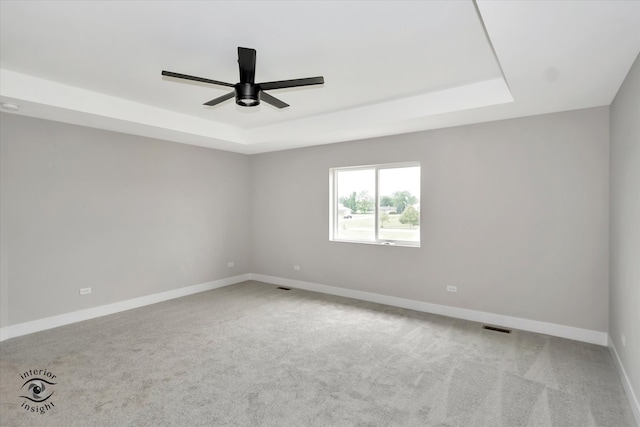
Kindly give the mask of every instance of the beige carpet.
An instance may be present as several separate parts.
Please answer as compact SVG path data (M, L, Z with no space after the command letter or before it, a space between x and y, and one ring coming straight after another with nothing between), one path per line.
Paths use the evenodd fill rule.
M7 426L45 425L50 426L255 426L563 426L634 426L634 420L607 348L521 331L505 334L484 330L476 323L299 290L279 291L275 285L247 282L220 289L22 337L0 342L0 425Z

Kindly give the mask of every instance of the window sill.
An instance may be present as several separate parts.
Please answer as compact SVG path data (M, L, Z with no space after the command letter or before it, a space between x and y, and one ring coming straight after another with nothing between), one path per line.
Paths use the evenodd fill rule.
M420 248L420 243L416 242L392 242L380 241L376 242L372 241L362 241L346 240L330 239L330 242L335 243L344 243L359 244L379 246L397 247Z

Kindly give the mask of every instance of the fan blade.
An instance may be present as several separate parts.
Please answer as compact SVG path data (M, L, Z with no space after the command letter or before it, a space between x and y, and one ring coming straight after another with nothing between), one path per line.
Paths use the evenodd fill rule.
M256 50L248 48L238 47L238 59L240 75L240 83L254 83L255 76L256 58Z
M213 84L231 87L234 87L234 84L207 79L183 74L166 71L163 70L161 75L165 76L183 79L196 81L200 82Z
M269 82L259 84L260 88L263 90L279 89L284 88L304 86L313 85L324 84L324 78L321 76L317 77L298 79Z
M224 95L207 102L202 105L212 106L216 105L229 99L233 98L235 95L235 90Z
M260 99L265 102L269 103L271 105L280 109L290 106L287 104L280 100L270 95L263 91L261 91L260 95Z

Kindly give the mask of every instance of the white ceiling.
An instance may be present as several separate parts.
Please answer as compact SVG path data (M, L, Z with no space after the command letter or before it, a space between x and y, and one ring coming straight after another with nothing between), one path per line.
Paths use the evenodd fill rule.
M254 2L90 1L0 1L0 100L20 105L20 114L244 153L255 153L604 105L609 105L640 49L640 1L470 1L260 1ZM253 108L238 107L232 100L211 108L201 104L228 92L229 88L161 77L161 69L233 83L238 81L237 46L257 49L256 82L325 76L325 85L269 91L292 106L279 110L265 103Z

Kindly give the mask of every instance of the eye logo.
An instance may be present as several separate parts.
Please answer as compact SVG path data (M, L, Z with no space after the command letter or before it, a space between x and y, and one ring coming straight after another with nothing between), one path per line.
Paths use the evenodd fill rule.
M19 374L22 381L24 381L20 389L20 397L24 399L20 406L25 411L42 415L47 413L56 407L54 403L50 398L54 394L53 390L55 385L57 384L56 375L47 369L31 369Z
M19 397L22 397L37 403L43 402L47 400L51 397L53 393L48 386L52 386L56 384L41 378L32 378L25 382L21 388L25 394L25 395Z

